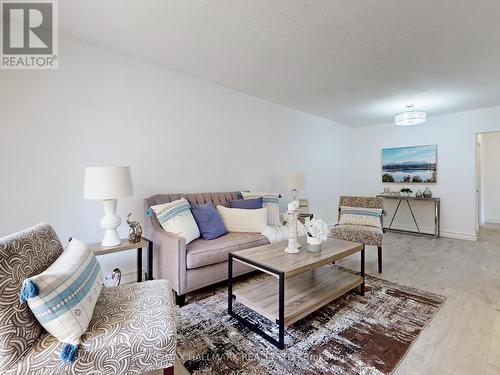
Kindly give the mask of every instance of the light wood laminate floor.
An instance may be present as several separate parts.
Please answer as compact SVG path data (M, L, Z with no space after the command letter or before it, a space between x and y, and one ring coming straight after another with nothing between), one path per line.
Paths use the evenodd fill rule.
M394 373L396 375L461 375L500 374L500 225L487 225L482 227L479 240L475 242L449 239L445 238L434 239L403 234L387 233L384 239L383 273L379 277L388 280L445 295L448 299L435 317L422 333ZM377 268L376 248L367 248L366 259L366 272L378 277ZM359 269L359 257L354 256L336 263L342 266ZM175 375L189 374L181 364L177 364Z

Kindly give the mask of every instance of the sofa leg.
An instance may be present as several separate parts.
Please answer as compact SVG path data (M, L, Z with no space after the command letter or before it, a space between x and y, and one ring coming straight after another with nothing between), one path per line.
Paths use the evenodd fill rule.
M175 292L175 303L180 307L184 306L185 304L186 294L180 295L177 294L177 292Z
M380 245L378 248L378 272L381 273L382 273L382 248Z
M168 368L164 368L163 371L163 375L174 375L174 366L172 366Z

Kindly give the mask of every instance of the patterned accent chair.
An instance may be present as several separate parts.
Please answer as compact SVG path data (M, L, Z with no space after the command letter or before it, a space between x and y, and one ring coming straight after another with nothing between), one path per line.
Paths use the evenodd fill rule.
M54 337L47 333L34 317L26 304L19 304L19 289L24 279L44 271L62 253L63 248L55 232L48 224L39 225L0 239L0 373L4 375L95 374L140 374L147 371L164 369L164 373L173 374L176 344L176 333L171 288L166 281L151 281L103 289L96 304L87 332L83 334L76 361L71 363L63 363L58 355L62 345Z
M382 274L382 247L384 230L383 229L383 216L382 214L380 228L358 225L342 225L338 224L332 229L331 234L332 237L359 243L366 245L376 246L378 251L378 272ZM339 220L340 218L340 207L343 206L365 208L372 208L383 209L383 199L375 197L365 197L341 196L339 200Z

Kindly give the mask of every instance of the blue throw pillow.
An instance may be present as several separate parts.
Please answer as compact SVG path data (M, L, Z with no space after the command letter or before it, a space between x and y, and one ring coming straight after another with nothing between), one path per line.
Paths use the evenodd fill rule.
M202 238L206 240L211 240L220 237L228 232L222 219L222 218L217 210L210 202L206 204L197 205L191 204L191 211L197 224Z
M264 198L260 197L259 198L249 199L245 199L231 200L230 203L230 207L232 208L249 209L259 209L263 208L263 199Z

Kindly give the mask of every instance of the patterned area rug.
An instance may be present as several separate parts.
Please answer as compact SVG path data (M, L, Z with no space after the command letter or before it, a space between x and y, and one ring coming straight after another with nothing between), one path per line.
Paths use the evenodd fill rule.
M177 352L179 359L190 372L196 374L386 374L392 373L423 329L428 324L444 302L446 297L367 276L365 297L350 292L285 329L285 350L278 349L227 315L227 289L224 285L194 294L179 311ZM237 302L233 304L238 313L265 328L273 337L277 337L277 326ZM269 277L255 274L238 280L235 289L256 278Z

